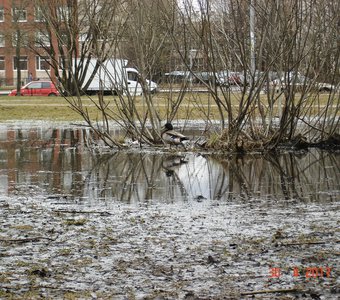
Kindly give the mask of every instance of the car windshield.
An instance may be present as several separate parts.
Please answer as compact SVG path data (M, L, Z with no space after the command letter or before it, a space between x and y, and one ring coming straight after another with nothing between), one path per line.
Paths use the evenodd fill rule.
M42 84L39 82L36 82L32 83L28 83L30 84L26 85L26 88L31 89L37 89L41 88Z

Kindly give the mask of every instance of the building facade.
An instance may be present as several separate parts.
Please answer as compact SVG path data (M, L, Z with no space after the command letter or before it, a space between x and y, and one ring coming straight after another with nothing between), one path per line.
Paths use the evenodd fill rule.
M54 76L54 72L51 72L50 51L58 49L56 37L49 31L42 12L41 5L44 1L20 0L0 0L0 86L15 86L19 77L22 85L34 79L46 79ZM47 3L50 6L52 2Z

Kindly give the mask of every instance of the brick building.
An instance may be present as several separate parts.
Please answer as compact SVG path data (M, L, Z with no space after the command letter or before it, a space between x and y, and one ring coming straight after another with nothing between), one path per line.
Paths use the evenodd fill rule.
M16 85L18 76L18 63L21 71L20 77L21 85L32 79L41 78L39 79L49 78L48 73L54 76L54 72L51 72L50 59L46 52L53 48L53 51L58 50L56 37L48 33L47 23L44 20L42 10L36 3L42 1L24 0L0 0L0 86ZM47 1L48 5L50 7L52 2Z

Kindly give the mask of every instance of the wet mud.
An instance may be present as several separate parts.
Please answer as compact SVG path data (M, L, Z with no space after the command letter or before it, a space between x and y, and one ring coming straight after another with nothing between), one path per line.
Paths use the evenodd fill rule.
M18 197L12 198L1 197L1 259L0 276L1 298L57 299L71 297L77 299L244 299L266 295L267 299L312 299L335 299L339 286L337 265L339 252L339 203L315 204L298 203L293 200L284 203L254 199L249 203L221 203L213 200L199 202L195 201L167 204L161 203L147 204L99 203L95 206L63 203L63 199L51 199L35 186L18 186Z

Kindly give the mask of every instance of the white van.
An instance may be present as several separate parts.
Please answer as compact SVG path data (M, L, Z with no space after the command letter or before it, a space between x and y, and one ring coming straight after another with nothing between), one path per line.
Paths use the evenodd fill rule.
M127 60L119 59L109 59L100 64L94 75L94 70L97 64L97 59L91 58L89 63L83 84L83 90L86 94L91 95L101 93L105 94L140 95L143 93L139 72L134 68L130 68L126 67L128 62ZM146 89L152 93L157 91L157 83L146 79ZM86 85L90 79L91 80L90 84ZM91 81L92 74L93 77Z

